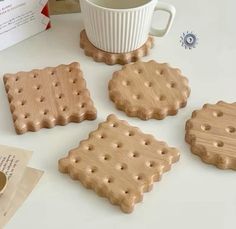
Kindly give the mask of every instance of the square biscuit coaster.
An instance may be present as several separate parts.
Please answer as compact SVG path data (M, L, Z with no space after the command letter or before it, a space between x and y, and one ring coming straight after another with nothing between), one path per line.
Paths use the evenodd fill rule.
M59 170L63 173L68 173L72 179L79 180L87 188L93 189L98 195L108 198L112 204L119 205L122 211L128 213L132 212L134 207L135 203L142 201L143 193L151 190L154 182L160 180L162 174L170 169L172 164L179 160L179 153L177 149L168 147L166 143L156 140L152 135L144 134L136 127L131 126L125 121L120 120L114 115L109 115L106 121L100 124L97 130L90 133L88 139L80 142L79 147L70 151L68 157L59 160Z
M103 62L107 64L108 65L113 65L118 64L122 65L137 61L141 59L143 57L148 55L150 51L150 50L154 45L154 38L150 36L143 46L131 52L127 53L112 53L101 50L97 48L90 42L88 38L85 30L82 30L80 34L80 47L84 49L85 56L86 55L91 57L97 62Z
M19 72L15 74L6 74L4 77L4 83L10 105L10 109L12 113L15 129L18 134L22 134L28 131L37 131L41 128L51 128L57 125L65 125L70 122L80 122L84 120L92 120L96 118L96 110L90 97L90 94L86 87L86 83L83 76L79 63L73 63L69 65L60 65L56 67L48 67L42 70L36 69L29 72Z

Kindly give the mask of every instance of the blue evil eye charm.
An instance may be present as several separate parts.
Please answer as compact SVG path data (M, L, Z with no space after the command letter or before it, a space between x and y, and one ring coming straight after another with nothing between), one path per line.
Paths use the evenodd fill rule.
M196 46L198 43L198 39L196 35L197 34L195 34L192 32L186 31L188 32L183 33L180 38L180 42L182 46L186 49L189 49L196 48Z

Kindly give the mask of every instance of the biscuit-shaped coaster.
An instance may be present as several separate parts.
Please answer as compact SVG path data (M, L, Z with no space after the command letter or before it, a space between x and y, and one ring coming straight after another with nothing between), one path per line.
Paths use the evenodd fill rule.
M191 119L187 121L186 126L186 140L191 146L191 152L199 156L206 163L215 165L221 169L232 169L236 170L236 103L229 104L221 101L214 105L207 104L203 106L201 110L194 111Z
M96 110L90 97L90 93L86 88L86 84L79 63L73 63L69 65L60 65L56 67L49 67L41 70L37 69L29 72L21 72L14 74L5 74L4 79L5 87L8 97L15 127L17 133L22 134L28 131L37 131L41 128L51 128L57 125L64 125L70 122L80 122L84 120L92 120L96 118Z
M85 55L92 57L96 62L103 62L107 64L108 65L113 65L118 64L122 65L126 64L140 60L143 56L145 56L149 54L149 50L153 47L154 43L154 38L150 36L144 45L139 48L138 49L128 53L110 53L99 49L94 46L89 40L86 34L85 30L82 30L80 36L80 47L84 49Z
M119 110L123 110L128 116L138 117L143 120L147 120L152 118L159 119L163 119L168 115L176 115L179 108L186 106L188 98L190 94L190 89L188 85L188 80L182 75L180 70L172 68L167 64L159 64L153 60L148 62L138 62L124 66L121 70L114 73L112 78L109 83L109 96Z
M86 187L94 190L99 195L108 198L112 204L119 205L123 211L127 213L132 212L134 205L142 200L143 193L151 190L154 181L159 181L162 174L170 169L171 165L179 159L179 153L177 149L168 147L166 143L155 140L153 136L142 133L138 128L131 126L125 121L120 120L114 115L109 115L106 121L100 124L97 130L90 133L88 139L80 142L79 147L70 151L68 157L59 160L59 170L64 173L68 173L73 179L78 180Z
M2 195L6 187L7 183L7 179L6 175L2 172L0 170L0 197Z

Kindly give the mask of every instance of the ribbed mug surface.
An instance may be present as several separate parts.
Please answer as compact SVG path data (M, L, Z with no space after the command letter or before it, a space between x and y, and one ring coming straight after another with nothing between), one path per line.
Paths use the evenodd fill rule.
M135 8L127 9L111 9L98 6L88 0L81 0L81 6L83 17L85 27L88 38L93 45L98 48L105 51L115 53L123 53L130 52L137 49L143 45L147 41L150 28L151 22L153 14L157 1L155 0L151 1L144 5Z

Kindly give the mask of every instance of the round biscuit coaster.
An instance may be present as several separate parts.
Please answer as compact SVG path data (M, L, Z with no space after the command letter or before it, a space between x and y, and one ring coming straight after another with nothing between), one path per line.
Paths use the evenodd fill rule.
M143 57L149 54L150 49L153 47L154 43L154 38L150 36L144 45L137 49L137 50L127 53L112 53L106 52L95 47L89 40L86 34L85 30L82 30L80 34L80 47L85 50L84 51L85 55L92 57L96 62L103 62L107 64L108 65L113 65L118 64L122 65L137 61L141 59Z
M221 169L231 169L236 170L236 103L232 103L232 104L221 101L213 105L209 104L205 104L202 109L193 112L191 119L188 120L186 124L186 134L185 138L187 142L191 145L191 152L197 155L206 163L215 165Z
M123 110L128 116L137 117L143 120L147 120L152 118L157 119L163 119L168 115L176 115L179 109L186 106L190 91L187 78L182 75L179 69L172 68L167 64L159 64L153 60L148 62L138 62L124 66L121 70L114 73L112 78L109 83L109 96L119 110Z

